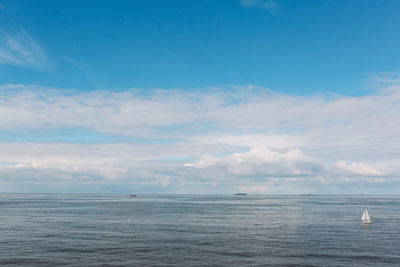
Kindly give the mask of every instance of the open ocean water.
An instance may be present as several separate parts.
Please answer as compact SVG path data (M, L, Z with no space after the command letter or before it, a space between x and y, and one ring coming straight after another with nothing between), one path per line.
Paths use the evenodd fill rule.
M227 196L183 195L139 195L135 198L130 198L126 195L54 195L24 194L0 194L0 266L163 266L363 266L400 266L400 196ZM364 208L368 209L375 224L362 226L360 219Z

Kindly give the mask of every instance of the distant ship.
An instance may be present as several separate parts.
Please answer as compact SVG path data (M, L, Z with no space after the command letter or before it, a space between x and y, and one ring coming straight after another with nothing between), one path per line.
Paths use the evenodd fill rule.
M131 194L130 197L136 197L138 195L136 194Z
M363 224L371 224L373 223L371 219L367 210L368 209L365 209L362 216L361 220Z
M236 193L233 195L247 195L247 193Z

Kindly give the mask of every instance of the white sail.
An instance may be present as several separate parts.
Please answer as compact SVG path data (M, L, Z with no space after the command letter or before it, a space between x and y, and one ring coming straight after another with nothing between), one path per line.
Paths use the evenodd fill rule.
M371 222L371 219L367 210L368 209L365 209L362 216L361 220L364 222Z

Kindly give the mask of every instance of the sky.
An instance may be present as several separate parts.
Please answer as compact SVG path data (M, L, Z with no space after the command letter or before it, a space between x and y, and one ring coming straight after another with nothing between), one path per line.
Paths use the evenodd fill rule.
M197 1L17 1L0 0L0 192L59 193L132 193L229 194L240 192L255 194L391 194L400 192L400 64L400 36L399 1L263 0Z

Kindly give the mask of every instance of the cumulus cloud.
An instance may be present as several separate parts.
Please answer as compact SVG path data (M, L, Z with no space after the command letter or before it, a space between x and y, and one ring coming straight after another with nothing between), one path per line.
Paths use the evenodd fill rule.
M282 177L286 179L285 181L300 181L307 177L322 178L323 183L329 180L332 182L341 177L382 177L387 175L383 168L376 167L363 163L352 162L348 163L342 160L332 164L325 163L306 154L298 148L289 150L286 152L273 151L267 148L252 148L250 151L221 157L206 156L200 160L190 163L185 164L186 167L192 167L202 169L214 175L223 176L228 178L235 177L259 177L267 179L272 178L274 179Z
M37 41L26 32L23 28L19 28L19 29L13 32L9 32L2 35L2 38L0 38L0 64L4 64L9 65L22 67L31 68L43 71L47 71L51 69L52 65L41 47Z
M331 166L330 165L329 171L336 174L338 176L362 176L366 177L371 176L384 176L385 172L382 170L378 169L366 164L362 164L354 162L348 163L346 161L342 160Z
M184 164L186 165L184 166L211 169L211 172L221 172L227 176L243 176L247 177L251 176L264 177L280 177L303 176L313 176L319 172L322 167L322 163L308 155L304 154L300 149L291 149L285 153L281 153L265 148L252 148L249 152L243 153L235 153L232 155L224 157L212 157L210 156L193 163Z

